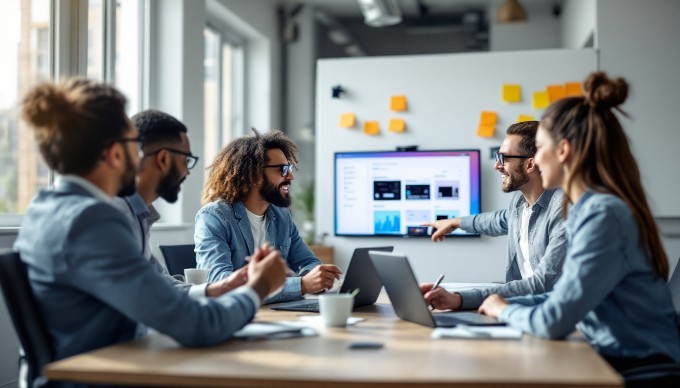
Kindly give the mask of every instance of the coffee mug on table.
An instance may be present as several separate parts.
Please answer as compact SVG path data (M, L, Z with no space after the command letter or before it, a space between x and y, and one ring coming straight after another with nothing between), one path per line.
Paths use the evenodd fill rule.
M325 326L332 327L346 327L348 318L350 317L354 302L354 296L348 293L343 293L341 294L325 294L319 295L319 307L321 316Z
M184 270L184 275L186 283L195 284L195 285L200 284L207 283L208 273L207 269L188 268Z

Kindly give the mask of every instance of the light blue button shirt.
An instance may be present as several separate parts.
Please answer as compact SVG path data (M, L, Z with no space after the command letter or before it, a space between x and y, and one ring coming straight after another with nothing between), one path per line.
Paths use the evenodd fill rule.
M564 338L577 327L600 353L607 356L641 358L656 354L666 355L680 363L680 335L667 283L654 272L651 261L645 253L640 243L638 226L628 206L616 196L589 191L584 194L569 210L566 226L568 239L567 255L561 276L551 293L541 295L509 298L511 305L504 309L499 318L512 326L528 333L547 338Z

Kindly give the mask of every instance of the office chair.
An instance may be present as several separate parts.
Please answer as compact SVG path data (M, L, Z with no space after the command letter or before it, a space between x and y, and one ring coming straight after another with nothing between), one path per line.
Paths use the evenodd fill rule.
M624 378L627 388L648 387L680 387L680 364L676 363L665 363L635 368L627 371L622 374ZM680 258L668 283L672 300L678 319L678 323L680 327Z
M25 386L34 388L47 386L47 379L41 374L45 365L54 360L54 354L46 327L41 313L29 283L26 266L21 260L19 254L15 252L0 254L0 284L6 305L20 343L20 380L24 377L23 372L25 372Z
M183 276L185 268L196 268L196 261L194 249L194 244L186 244L184 245L159 245L159 248L164 258L168 271L170 275L181 275Z

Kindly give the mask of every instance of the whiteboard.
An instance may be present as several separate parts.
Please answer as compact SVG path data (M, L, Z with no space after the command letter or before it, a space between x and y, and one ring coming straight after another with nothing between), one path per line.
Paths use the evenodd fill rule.
M515 122L519 114L529 114L538 119L544 110L532 109L532 93L546 89L547 85L581 81L597 67L597 52L591 49L578 50L547 50L411 56L330 59L320 60L317 65L316 102L316 213L317 233L329 233L325 243L334 246L336 263L345 269L355 247L394 245L396 250L407 254L420 281L432 281L443 271L448 282L466 281L475 282L504 281L506 237L488 237L459 239L449 238L444 242L436 244L425 238L362 238L334 237L334 199L333 162L334 152L394 150L396 146L416 145L422 150L479 148L482 152L481 167L482 212L507 207L511 196L500 190L500 175L494 169L489 147L499 147L509 125ZM489 139L476 136L481 111L496 111L498 116L495 136ZM513 104L504 103L501 98L502 84L519 84L522 88L522 102ZM406 95L408 108L405 112L390 112L390 98L394 95ZM387 132L390 118L405 119L407 130L401 134ZM381 134L377 136L363 135L363 123L368 120L380 122ZM349 112L356 114L355 129L339 128L340 114ZM339 84L346 92L338 99L332 98L331 89Z

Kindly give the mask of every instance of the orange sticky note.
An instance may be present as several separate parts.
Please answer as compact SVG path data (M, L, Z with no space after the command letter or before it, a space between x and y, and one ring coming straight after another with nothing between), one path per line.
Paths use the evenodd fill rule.
M566 95L565 89L564 85L550 85L546 87L549 95L549 102L552 103L556 101L565 97Z
M406 96L401 95L399 96L391 96L390 109L393 111L404 111L407 109L407 105Z
M355 114L353 113L342 113L340 117L340 121L339 126L342 128L351 128L355 126Z
M480 124L478 127L477 132L477 136L482 137L490 138L494 136L495 129L495 125L488 125Z
M503 84L502 99L504 102L513 103L521 102L521 86L512 84Z
M539 91L541 92L534 92L533 95L533 108L536 109L545 109L550 103L549 95L548 92L544 91Z
M534 121L534 116L530 115L519 114L517 121L518 123L521 122L530 121Z
M567 97L574 96L582 96L583 94L582 90L581 83L577 82L570 82L565 84L565 93Z
M494 126L496 124L497 120L497 116L496 112L488 111L483 111L481 112L480 121L480 125L490 125Z
M392 132L396 132L400 133L405 131L405 121L402 119L391 119L389 125L388 130Z
M364 124L364 134L369 135L377 135L380 133L379 122L377 121L366 121Z

